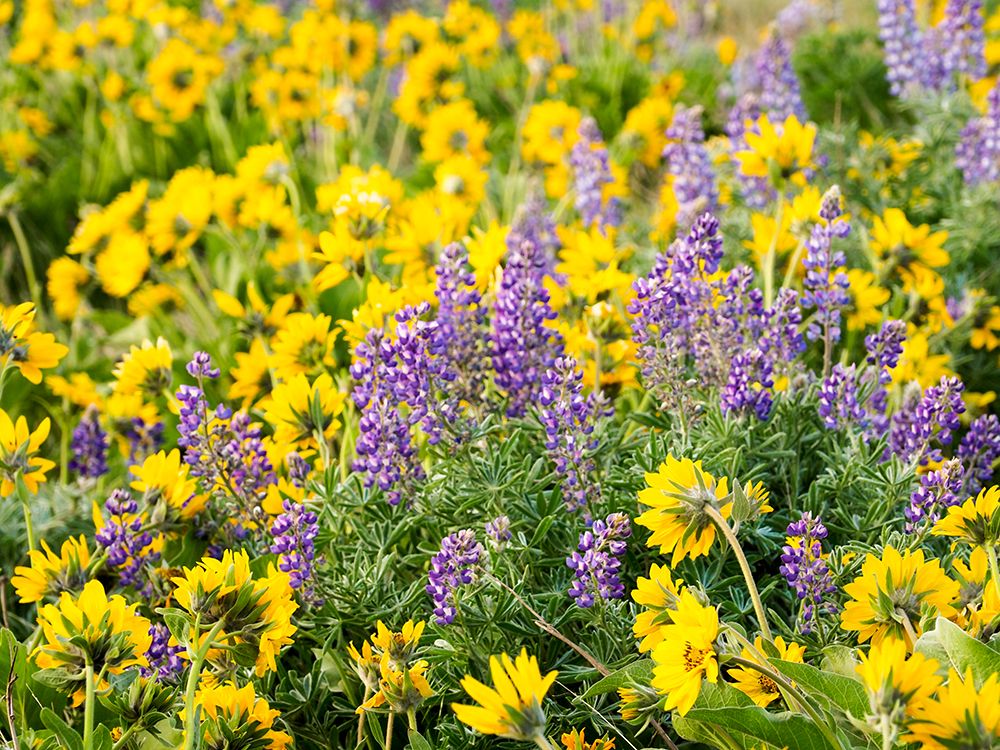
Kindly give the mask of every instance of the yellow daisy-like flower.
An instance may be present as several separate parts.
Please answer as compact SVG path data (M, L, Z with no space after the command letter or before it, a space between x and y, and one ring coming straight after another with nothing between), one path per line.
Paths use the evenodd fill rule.
M783 181L787 180L801 187L806 185L806 171L815 167L812 157L817 130L813 123L802 124L794 115L789 115L778 128L764 114L756 122L754 127L747 130L744 137L748 149L735 153L743 174L756 177L772 177Z
M886 546L881 558L869 553L862 567L862 574L843 589L852 600L847 602L841 616L843 629L857 632L859 642L871 641L873 645L879 645L885 640L902 640L908 650L912 650L914 642L921 632L921 620L926 616L952 617L957 613L953 605L959 593L959 584L946 575L938 560L925 561L923 550L907 551L902 555L894 547Z
M141 466L134 466L131 470L135 479L130 484L131 488L143 494L143 506L148 507L151 518L158 522L164 520L172 522L191 519L203 510L207 502L206 496L196 494L196 480L189 476L189 466L183 461L179 450L175 449L168 453L161 451L146 458Z
M265 420L274 427L274 439L278 442L302 446L315 445L318 439L329 441L342 423L336 418L343 410L345 395L336 389L330 374L324 373L310 383L305 374L300 373L288 381L277 385L272 392Z
M34 384L40 383L42 378L42 370L54 368L68 352L68 347L57 342L52 334L34 330L34 306L31 302L9 307L0 306L0 369L5 369L9 366L16 367L25 379Z
M734 686L750 698L758 706L765 707L782 696L778 686L771 678L758 671L744 667L728 670L728 675L734 682ZM778 652L777 658L787 661L799 663L803 662L805 647L793 642L786 643L782 637L778 636L774 640L774 645ZM759 657L752 651L744 647L741 654L742 658L755 662L760 663ZM763 653L763 641L759 635L755 641L755 645L757 653Z
M881 217L874 217L871 233L871 246L883 263L888 267L906 273L915 268L942 268L948 264L950 257L948 252L943 246L948 236L947 232L941 231L932 233L928 224L915 226L910 223L902 209L889 207Z
M683 590L683 581L672 577L671 569L665 565L661 566L654 563L650 567L649 578L639 577L636 582L636 588L631 595L633 600L645 609L637 615L633 628L633 635L640 640L639 651L645 653L653 650L663 640L663 626L671 622L671 614L676 607L680 595Z
M993 748L1000 744L1000 675L993 673L978 687L970 669L963 677L952 668L945 686L939 690L937 697L914 711L909 735L903 740L920 743L921 750L951 750L955 748Z
M387 705L393 712L405 714L413 710L434 693L425 676L429 665L426 660L420 660L411 665L393 669L386 660L379 663L379 675L378 690L356 710L358 714Z
M257 750L283 750L291 744L292 740L288 734L274 729L275 721L280 715L279 710L271 709L267 699L256 696L253 685L249 683L238 689L232 681L215 685L202 685L195 696L195 704L201 708L200 730L202 735L202 747L251 746ZM181 711L181 719L185 718L186 709Z
M171 579L176 586L175 597L178 604L193 615L199 615L203 627L224 623L216 641L230 645L244 644L255 654L252 663L258 676L276 669L276 656L284 646L290 644L297 628L291 622L291 616L297 608L288 575L279 571L271 564L265 577L253 578L247 552L226 550L220 559L203 558L195 568L183 568L183 575ZM214 655L211 650L207 656L211 661Z
M299 374L306 374L314 377L335 365L333 350L337 336L335 331L331 330L333 319L326 315L313 315L306 313L294 313L287 317L282 328L278 331L272 344L272 365L278 378L288 380Z
M34 652L36 663L41 669L62 669L73 683L79 683L79 688L73 696L78 704L84 696L83 681L87 664L91 664L96 674L119 674L128 667L149 665L145 655L151 644L150 621L137 613L138 603L129 605L123 597L116 595L108 597L100 581L88 581L77 598L63 591L57 604L47 604L39 608L38 619L43 639Z
M935 535L955 538L970 545L995 548L1000 542L1000 486L993 486L981 490L976 498L968 498L963 504L950 507L946 515L937 522L931 533Z
M1000 582L995 585L989 571L989 559L986 550L981 547L974 547L970 553L968 563L958 558L952 561L953 573L960 583L959 603L960 610L956 621L966 632L975 637L985 640L1000 629Z
M123 395L140 394L145 398L155 398L169 388L172 381L172 352L166 340L160 336L155 343L145 340L141 346L131 346L129 351L115 367L114 374L116 381L114 385L114 393Z
M70 257L64 256L54 260L49 266L47 272L47 283L46 287L49 297L52 301L54 311L60 320L71 320L75 315L81 303L79 288L89 280L91 273L81 264Z
M381 677L381 656L374 651L370 642L366 639L363 643L360 652L351 642L348 646L347 651L353 662L353 667L368 692L374 692L378 690Z
M377 622L376 633L371 636L371 644L382 652L381 660L387 663L391 669L397 670L402 668L410 662L415 652L426 625L425 620L415 623L411 619L404 624L401 631L390 631L381 620Z
M887 640L878 645L873 645L868 654L859 651L860 664L855 668L869 695L870 707L872 716L886 716L898 720L928 702L942 682L937 673L939 663L917 652L908 657L905 643L897 640Z
M881 307L889 300L891 295L888 289L879 285L874 274L869 271L853 268L847 271L851 301L850 307L845 311L848 329L854 331L864 331L868 326L878 324L882 319Z
M656 473L647 473L645 477L647 488L639 491L639 502L651 508L636 519L637 523L653 531L646 544L651 547L659 546L661 554L672 554L671 566L675 567L679 562L687 557L695 558L707 554L716 537L716 528L704 509L709 506L716 509L725 519L731 514L732 504L721 502L729 496L728 480L724 477L718 481L702 469L701 462L694 462L689 459L676 459L670 454Z
M522 649L521 654L512 661L506 653L490 658L491 673L494 685L492 689L470 676L466 676L461 682L463 688L478 705L451 704L460 721L483 734L499 736L517 740L531 740L544 736L546 721L542 703L558 674L555 670L542 677L536 657L529 657L526 650Z
M585 740L585 730L581 729L562 734L561 741L565 750L615 750L615 741L607 737L600 738L589 742Z
M455 156L468 156L478 165L482 166L490 162L490 155L484 145L489 132L489 123L479 118L471 102L465 98L436 107L428 116L425 129L421 137L424 159L433 163L444 161Z
M8 497L15 492L17 478L20 477L28 491L33 494L37 493L39 484L46 481L45 474L54 467L55 463L37 455L40 448L48 436L51 424L49 419L45 418L34 431L29 430L27 420L21 415L15 423L4 410L0 409L0 497Z
M82 535L78 538L69 538L62 544L59 555L55 554L45 540L41 540L42 550L32 550L28 552L30 567L20 566L16 567L11 582L21 602L26 603L38 602L49 596L55 596L64 592L77 593L87 581L86 569L90 562L90 555L85 536Z
M719 630L718 612L714 607L701 604L690 590L684 590L679 598L676 610L671 614L672 624L664 626L661 641L653 651L652 657L655 665L651 685L661 694L665 695L664 710L675 709L683 716L690 710L700 693L702 680L715 684L719 677L719 667L715 643Z

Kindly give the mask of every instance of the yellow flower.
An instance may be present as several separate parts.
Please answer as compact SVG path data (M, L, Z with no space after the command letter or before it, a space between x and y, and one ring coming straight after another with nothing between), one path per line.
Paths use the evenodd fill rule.
M193 615L199 615L203 627L224 623L215 641L231 646L244 645L252 654L251 664L259 676L276 669L276 656L284 646L290 644L296 629L290 618L298 606L294 601L288 574L279 571L271 564L265 577L254 578L250 570L249 557L245 551L225 550L221 559L203 558L195 568L183 568L183 575L171 579L176 586L175 597L178 604ZM215 655L211 650L208 657L211 661Z
M17 368L25 379L34 384L40 383L42 378L42 370L54 368L68 352L68 347L57 342L52 334L34 331L34 305L29 302L9 307L0 306L0 370L12 365Z
M377 622L376 633L371 636L371 645L382 652L381 661L387 662L389 667L394 670L402 669L410 663L426 625L424 621L416 623L409 619L404 625L401 631L390 631L381 621Z
M213 291L213 299L222 312L241 321L241 327L245 334L252 337L258 335L270 337L282 326L295 302L295 295L287 294L278 297L269 308L252 280L246 286L247 306L232 295L217 289Z
M948 264L950 255L942 246L948 237L947 232L942 231L931 233L929 225L912 226L904 213L900 208L889 208L879 217L874 217L871 235L871 246L880 259L888 268L903 272L909 272L916 268L941 268Z
M980 546L986 548L995 548L1000 542L1000 485L981 490L976 498L968 498L963 504L950 507L946 515L935 524L931 534L956 538L972 546Z
M487 122L479 118L471 102L465 98L438 106L428 115L425 128L421 138L424 159L430 162L440 162L454 156L470 156L479 166L489 163L490 155L485 146L485 141L489 133L489 126Z
M882 319L881 307L889 300L890 294L889 290L879 285L874 274L865 270L853 268L847 271L851 301L850 307L845 311L848 329L854 331L863 331L870 325L878 324Z
M215 685L201 685L195 697L195 705L201 708L200 730L202 735L202 747L240 746L252 747L258 750L283 750L291 744L292 740L288 734L274 729L275 721L280 715L279 710L271 709L267 700L256 696L253 685L249 683L238 689L232 681ZM182 720L185 714L186 708L181 713Z
M744 667L728 670L728 675L734 682L734 686L750 698L758 706L765 707L782 696L777 684L769 677L758 671ZM793 642L787 643L779 636L774 639L774 645L778 652L777 658L786 661L802 663L805 647ZM764 653L762 637L758 636L755 640L756 653L744 647L741 654L742 658L761 664L760 659L757 655Z
M286 318L282 327L276 335L272 344L273 354L271 364L278 378L288 380L299 374L304 374L315 377L335 365L333 350L336 339L336 332L331 330L332 320L327 314L314 316L308 313L293 313Z
M434 19L425 17L415 10L409 9L404 12L394 14L385 28L382 45L385 52L383 63L388 66L395 66L408 60L425 46L438 42L440 38L439 25Z
M716 52L722 65L729 66L735 62L738 52L738 44L734 38L730 36L724 36L717 41L716 46Z
M923 654L915 653L908 657L905 644L897 640L887 640L878 645L873 645L867 655L859 651L860 663L855 668L869 694L871 715L892 717L898 723L902 716L927 703L941 684L941 680L937 673L939 665L936 660L926 658Z
M333 437L342 423L336 418L343 410L345 395L338 391L329 374L324 373L310 383L305 374L300 373L291 379L274 387L265 417L268 423L274 427L274 439L278 442L302 446L315 445L320 436L327 441Z
M368 710L378 708L387 704L393 712L405 714L413 710L434 693L425 676L429 665L427 661L420 660L411 665L394 668L385 659L379 663L379 673L378 690L355 711L361 714Z
M65 398L71 403L82 408L101 404L102 398L97 390L97 386L88 374L84 372L71 373L68 379L61 376L51 376L47 379L47 383L54 396Z
M737 152L736 157L740 164L742 173L748 176L761 177L774 177L789 181L801 187L806 185L805 172L815 166L812 160L813 148L816 135L816 126L810 123L804 125L792 114L777 129L765 114L755 122L755 127L748 129L744 137L748 149Z
M663 150L667 143L666 132L671 123L673 114L673 105L667 97L653 95L646 98L630 110L623 125L621 139L628 145L631 152L635 153L640 162L647 167L654 168L660 163Z
M40 448L48 436L51 424L49 419L45 418L34 431L30 431L25 417L19 416L15 424L5 410L0 409L0 497L9 497L15 490L17 478L20 477L28 491L32 494L37 493L39 484L46 481L45 474L54 467L55 463L37 455Z
M931 354L929 337L925 332L915 329L912 325L908 327L907 337L903 343L903 352L896 367L890 370L894 381L904 384L914 380L923 388L939 383L942 377L955 375L948 366L950 359L949 354Z
M82 700L84 671L89 661L96 674L119 674L128 667L149 665L145 655L151 644L150 621L137 613L138 603L129 605L119 594L108 597L100 581L88 581L77 599L67 592L62 593L57 604L46 604L39 608L38 619L43 639L34 652L37 665L44 669L62 669L79 688L75 694L76 703Z
M862 567L862 574L844 588L845 593L852 598L846 604L841 616L843 629L857 632L859 642L871 641L873 645L879 645L886 640L902 640L909 651L922 631L921 620L926 616L952 617L957 613L953 605L959 593L959 585L945 574L938 560L925 561L923 550L907 551L901 555L894 547L886 546L881 558L869 553Z
M115 367L114 374L116 381L114 385L114 392L124 396L139 394L146 398L155 398L169 388L172 381L172 353L166 340L160 337L155 344L146 339L140 347L133 345L130 350Z
M694 462L687 458L679 460L670 455L655 473L646 473L645 478L647 488L639 491L639 502L651 508L636 519L636 523L653 531L646 544L651 547L659 546L661 554L672 554L670 566L674 567L686 557L695 558L707 554L715 539L716 533L715 525L705 511L706 506L714 508L726 519L731 513L731 503L721 504L729 495L728 479L724 477L718 481L702 469L700 461Z
M950 669L946 685L939 690L937 697L914 711L909 735L903 739L910 742L919 742L922 750L950 750L954 748L993 748L1000 742L1000 675L994 673L978 686L970 668L963 679L954 669Z
M85 538L82 534L79 538L69 538L62 544L59 555L55 554L44 539L41 542L42 550L32 550L28 552L30 567L20 566L14 569L15 574L11 582L21 602L30 603L41 601L48 596L53 596L66 592L74 593L80 590L87 581L86 569L90 561L90 555Z
M172 176L162 197L149 203L146 216L146 231L154 251L161 256L169 252L179 254L191 247L207 226L213 214L213 200L212 193L215 176L211 170L200 167L191 167L178 171Z
M961 608L956 621L964 630L974 637L986 639L1000 627L1000 584L995 584L989 573L989 561L987 551L981 547L975 547L970 552L968 564L957 557L952 563L953 571L960 584L959 604Z
M554 670L542 677L536 657L529 657L523 648L520 654L513 662L506 653L490 657L491 673L494 685L494 690L470 676L463 678L461 685L478 705L451 704L460 721L482 734L493 735L519 740L531 740L544 736L546 720L542 706L545 696L559 674Z
M579 138L578 131L582 116L578 109L558 100L546 100L531 106L523 128L522 157L528 163L538 162L547 165L560 165Z
M615 741L606 737L587 742L585 738L585 730L581 729L562 734L561 741L566 750L615 750Z
M124 298L137 288L144 278L150 264L148 242L144 236L129 229L112 233L106 246L97 256L94 263L95 271L104 291L113 297Z
M664 710L676 709L683 717L690 709L699 695L703 679L713 684L718 681L719 669L715 644L719 629L718 611L713 607L702 605L690 590L685 589L679 597L676 610L671 614L672 624L663 627L662 640L653 651L652 657L655 664L651 684L659 693L666 696L663 706Z
M130 483L130 487L138 492L142 493L143 505L148 508L153 521L158 523L165 520L172 523L193 518L206 506L207 498L203 495L196 495L196 480L189 476L189 466L183 462L179 450L175 449L168 453L162 451L146 457L142 465L132 467L131 471L135 479Z
M381 677L381 656L374 651L370 642L366 639L363 643L360 651L354 646L353 642L348 645L348 654L354 663L353 668L365 686L367 691L372 692L378 691Z
M975 316L973 322L973 328L970 334L970 345L976 349L985 349L989 351L995 350L1000 344L1000 339L997 335L1000 330L1000 306L983 307Z
M62 320L71 320L75 315L80 305L81 299L79 288L89 280L90 275L85 267L71 258L65 256L56 259L49 266L47 273L47 283L46 288L49 296L52 300L55 313Z
M670 615L676 607L680 594L683 590L683 580L673 579L670 568L653 563L650 568L650 578L639 577L636 582L636 588L631 595L633 600L645 609L637 615L633 628L633 635L640 640L639 651L645 653L653 650L663 640L663 626L671 622Z
M235 354L236 365L230 372L233 381L227 394L230 399L242 399L244 407L258 399L261 394L269 394L273 387L266 348L262 341L255 339L251 343L249 352L239 352ZM262 399L261 406L266 407Z

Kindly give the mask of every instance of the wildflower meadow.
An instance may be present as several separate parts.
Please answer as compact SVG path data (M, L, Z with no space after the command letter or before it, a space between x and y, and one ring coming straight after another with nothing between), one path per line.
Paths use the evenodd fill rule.
M0 750L651 750L1000 750L1000 270L1000 1L976 0L0 0Z

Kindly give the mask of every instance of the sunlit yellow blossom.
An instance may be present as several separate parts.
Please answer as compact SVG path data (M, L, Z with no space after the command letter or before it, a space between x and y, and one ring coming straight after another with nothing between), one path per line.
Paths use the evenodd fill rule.
M334 365L333 349L336 338L336 332L332 330L332 319L326 315L312 315L308 313L294 313L287 317L272 344L272 366L279 378L288 379L299 374L317 375Z
M993 748L1000 742L1000 675L992 673L978 685L970 668L963 677L953 669L949 670L947 682L938 692L937 696L914 711L909 734L903 740L911 742L919 742L922 750L951 750L955 748Z
M46 480L45 474L55 467L55 463L38 455L41 446L48 436L51 424L48 417L41 421L35 430L30 431L25 417L20 415L14 423L6 411L0 408L0 497L8 497L14 493L17 481L20 477L29 492L33 494L37 493L39 485Z
M851 301L849 308L845 311L848 329L854 331L862 331L870 326L878 324L882 319L881 307L891 298L889 290L878 284L874 274L865 270L853 268L847 271Z
M589 742L585 740L585 730L581 729L562 734L561 741L565 750L615 750L615 741L607 737L600 738Z
M701 604L690 590L685 589L679 597L675 611L671 613L672 623L663 627L662 639L653 651L654 670L651 684L661 694L667 696L662 707L666 710L675 709L683 716L690 710L700 693L703 680L713 683L718 681L719 667L715 643L719 629L718 611L713 607Z
M15 306L5 307L0 304L0 370L10 366L17 368L23 377L33 384L39 384L42 379L42 370L54 368L69 351L68 347L57 342L53 334L37 331L34 324L35 311L33 303L22 303Z
M889 208L879 217L874 218L871 233L871 246L887 269L902 272L911 271L915 268L941 268L949 263L949 254L943 246L949 235L945 231L931 232L930 226L925 224L917 226L911 224L901 208Z
M887 640L878 645L873 645L868 654L859 651L860 664L855 668L868 692L872 716L885 716L896 719L926 704L942 682L937 673L939 665L936 660L927 658L918 652L908 656L905 644L897 640Z
M200 729L202 736L201 744L205 747L232 746L251 746L260 750L283 750L293 742L287 733L275 729L275 720L279 718L281 712L271 708L266 698L256 696L253 684L248 683L238 689L232 681L220 684L209 685L202 684L195 697L195 705L201 709ZM186 707L180 714L183 719L190 707Z
M728 675L734 682L734 686L750 698L758 706L765 707L782 697L779 687L770 677L756 670L742 666L728 671ZM773 644L778 653L777 658L786 661L803 663L805 647L793 642L786 643L781 636L776 636ZM745 647L741 651L742 658L766 666L761 660L759 654L765 653L762 638L758 635L755 641L755 652Z
M457 155L467 155L480 165L488 163L490 156L485 147L485 140L489 133L489 124L478 117L471 102L465 98L436 108L428 115L425 128L421 138L424 159L431 162L439 162Z
M85 536L82 535L78 538L69 538L62 544L59 555L55 554L44 539L40 541L42 550L30 550L28 554L30 567L16 566L11 583L22 603L32 603L66 592L75 593L81 590L87 579L87 567L90 562L90 555Z
M329 374L323 373L311 383L303 372L277 385L272 392L266 415L266 421L274 427L274 437L277 442L301 445L314 445L319 440L330 440L342 423L336 418L343 410L345 395L338 390Z
M634 637L641 639L638 647L641 654L653 650L663 639L663 626L671 622L670 614L676 607L678 599L683 588L683 580L674 579L669 566L653 563L650 568L649 578L639 577L636 582L636 589L631 592L632 599L644 609L637 615L633 628Z
M53 261L48 268L46 289L53 302L53 308L57 316L63 320L71 320L75 315L81 303L79 288L89 280L90 274L84 266L69 257L63 256Z
M115 379L114 392L124 395L140 394L147 398L153 398L159 395L170 386L172 379L172 353L165 339L161 337L154 343L147 340L140 346L131 346L129 351L116 366L114 371Z
M482 734L493 735L519 740L530 740L543 736L546 722L542 704L558 673L554 670L542 677L537 659L528 655L525 649L513 660L506 654L490 657L491 674L494 685L493 690L469 675L460 681L463 688L478 705L451 704L460 721Z
M816 134L816 126L810 123L802 124L794 115L790 115L777 127L764 115L757 120L754 128L748 129L744 137L747 148L736 153L743 174L755 177L770 177L789 181L803 187L806 181L806 172L814 167L813 150Z
M972 546L993 547L1000 545L1000 486L993 486L981 490L976 498L969 498L962 504L949 507L946 515L937 522L931 532L935 535L955 538Z
M142 494L143 503L156 522L186 520L194 517L204 508L207 500L204 496L196 494L196 480L189 476L189 466L183 462L180 450L174 449L168 453L164 451L148 456L140 466L133 466L131 470L134 479L130 484L131 488Z
M418 660L411 664L395 668L387 661L383 659L378 666L379 675L378 688L374 694L357 709L358 714L387 705L392 712L404 714L414 710L427 698L435 694L425 677L429 664L426 660Z
M910 650L922 630L921 622L925 616L952 617L957 613L953 605L959 593L959 585L945 574L938 560L925 561L923 550L907 550L902 554L891 546L886 546L880 558L870 553L866 556L861 575L844 587L844 592L852 598L845 604L841 617L843 629L857 632L858 642L871 641L873 645L879 645L888 640L901 640Z

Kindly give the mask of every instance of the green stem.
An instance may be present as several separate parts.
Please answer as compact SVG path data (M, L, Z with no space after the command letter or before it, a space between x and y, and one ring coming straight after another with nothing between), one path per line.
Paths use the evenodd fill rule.
M386 733L384 750L391 750L393 735L395 713L391 711L389 712L387 720Z
M202 666L208 653L212 647L215 638L222 629L223 621L217 622L209 632L202 646L197 646L200 633L200 615L198 615L191 632L192 638L188 647L190 651L193 644L197 649L191 664L185 691L185 735L184 750L195 750L200 744L200 716L195 703L195 699Z
M765 639L773 643L773 637L768 624L761 598L748 562L737 537L728 523L714 507L708 505L704 510L725 538L737 559L744 577L754 608L762 634Z
M15 484L16 492L21 502L26 532L28 547L30 551L36 550L36 543L33 524L33 520L28 490L19 472L15 479Z
M94 716L96 697L96 693L94 667L89 655L86 657L85 674L85 697L83 742L84 750L92 750L93 746Z
M991 577L999 595L1000 593L1000 564L998 564L998 557L996 545L990 544L985 546L985 550L988 558Z
M13 234L24 269L32 301L38 314L41 314L41 289L31 257L30 249L23 228L15 211L11 211L6 215Z
M783 198L779 195L775 215L775 228L768 251L762 261L762 272L764 288L765 305L769 307L774 301L774 278L776 255L776 248L783 218L784 204Z
M130 726L125 730L120 738L113 744L112 750L120 750L124 747L126 742L133 734L141 729L141 725L137 723Z

